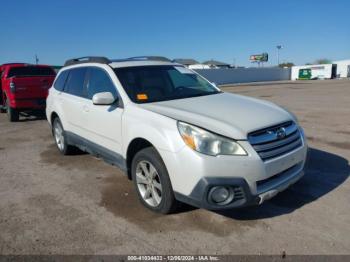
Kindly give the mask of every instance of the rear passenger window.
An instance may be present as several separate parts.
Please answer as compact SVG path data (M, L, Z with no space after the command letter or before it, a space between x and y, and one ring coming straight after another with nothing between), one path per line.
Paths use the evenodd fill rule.
M89 76L87 92L88 94L88 98L92 99L93 95L97 93L104 92L110 92L114 95L115 99L117 96L117 92L115 87L112 81L106 71L103 70L98 68L90 68L89 71Z
M66 84L65 91L66 91L70 94L82 97L86 97L84 88L85 76L87 69L85 68L76 68L70 70L68 79Z
M59 74L59 75L54 84L54 88L59 91L63 91L64 89L64 88L69 72L70 71L66 70Z

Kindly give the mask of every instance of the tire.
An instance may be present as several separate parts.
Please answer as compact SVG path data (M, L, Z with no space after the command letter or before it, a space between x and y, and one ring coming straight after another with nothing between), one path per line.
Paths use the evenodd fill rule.
M67 137L62 124L59 118L57 116L53 121L52 128L52 132L55 142L56 145L59 151L62 155L67 155L71 154L74 150L74 147L73 147L67 143Z
M15 122L19 121L19 112L15 109L10 107L8 100L6 100L6 108L8 119L11 122Z
M153 211L159 213L166 214L174 212L178 207L178 203L175 198L167 170L161 158L156 149L152 147L148 147L138 152L132 160L132 179L138 196L140 201L144 206Z
M0 89L0 113L6 113L6 107L4 101L5 101L2 93L1 88Z

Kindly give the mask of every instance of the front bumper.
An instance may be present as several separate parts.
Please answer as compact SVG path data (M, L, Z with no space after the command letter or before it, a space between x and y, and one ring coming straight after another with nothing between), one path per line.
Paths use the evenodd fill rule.
M28 110L33 109L45 109L46 105L46 98L28 98L30 99L24 98L26 99L20 99L10 100L10 106L13 108L20 109L24 109Z
M284 155L265 161L263 161L247 141L238 141L249 154L246 156L220 156L214 157L201 154L192 150L186 146L178 152L174 153L166 151L160 151L161 155L167 167L175 195L178 200L195 206L213 210L224 209L228 209L250 205L260 204L274 196L299 180L304 175L303 171L307 154L307 145L304 137L302 137L302 146ZM212 205L208 198L208 191L215 186L223 186L235 188L240 188L244 197L233 201L226 205Z
M218 210L238 208L246 206L256 205L260 205L266 200L270 199L290 186L299 180L304 174L304 170L300 170L296 172L291 172L285 175L284 179L282 179L269 189L268 190L257 195L253 195L246 180L242 178L235 178L219 177L221 178L212 177L202 178L195 187L191 194L187 196L177 192L175 192L175 198L180 201L194 206L211 210ZM234 200L230 203L226 205L222 206L212 204L209 198L209 190L216 186L221 186L237 188L241 189L243 193L243 197Z

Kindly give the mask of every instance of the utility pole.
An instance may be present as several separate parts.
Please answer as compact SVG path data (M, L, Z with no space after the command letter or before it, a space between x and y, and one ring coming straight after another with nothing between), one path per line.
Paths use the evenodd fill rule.
M278 61L277 66L281 65L280 64L280 50L284 47L282 45L278 45L276 46L277 50L277 59Z
M38 64L39 63L39 59L37 55L35 55L35 63Z

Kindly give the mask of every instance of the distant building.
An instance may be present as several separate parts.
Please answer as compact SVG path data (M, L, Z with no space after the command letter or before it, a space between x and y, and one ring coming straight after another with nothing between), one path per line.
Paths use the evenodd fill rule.
M218 61L211 59L213 60L209 60L202 63L206 65L207 65L211 68L229 68L231 67L230 64L229 64L222 62Z
M339 78L343 78L350 77L350 59L348 60L333 61L333 64L335 64L337 68L336 71L336 77Z
M193 59L187 59L177 58L179 59L174 59L173 62L174 62L185 65L185 66L189 67L190 65L199 64L199 62Z
M313 65L293 66L291 69L291 80L296 80L302 78L302 74L308 70L310 71L310 76L307 78L312 79L330 79L334 77L334 70L335 66L332 65L334 64L319 64L317 65Z

